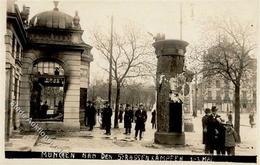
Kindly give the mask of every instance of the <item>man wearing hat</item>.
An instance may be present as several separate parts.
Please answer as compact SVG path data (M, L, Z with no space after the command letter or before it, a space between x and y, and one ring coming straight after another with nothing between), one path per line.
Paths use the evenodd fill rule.
M221 153L221 154L225 154L225 131L224 122L221 118L220 115L217 114L217 110L218 110L216 106L213 106L211 110L212 113L211 114L208 118L207 135L210 153L210 154L214 154L214 150L216 150L218 155Z
M88 125L89 121L88 121L90 109L91 107L91 101L87 101L85 112L84 121L86 128Z
M131 134L131 130L133 118L133 110L131 109L129 104L126 104L126 106L124 116L124 123L125 133L123 133L129 135Z
M90 102L90 106L88 114L88 124L90 128L89 127L89 131L92 131L94 126L96 123L96 109L93 102Z
M138 132L139 134L139 140L143 139L142 138L142 132L146 131L145 130L145 123L147 119L147 115L146 111L143 106L143 104L140 104L139 108L135 113L136 121L135 130L136 130L135 134L135 138L137 141Z
M103 117L102 122L104 122L104 126L106 131L105 134L107 135L111 135L111 123L112 109L111 110L108 100L105 104L105 108L103 110Z
M210 146L209 141L207 137L207 133L208 119L211 113L211 110L208 108L206 108L204 112L205 112L205 114L202 118L202 122L203 134L203 144L205 145L205 149L204 150L205 154L208 154L210 149Z

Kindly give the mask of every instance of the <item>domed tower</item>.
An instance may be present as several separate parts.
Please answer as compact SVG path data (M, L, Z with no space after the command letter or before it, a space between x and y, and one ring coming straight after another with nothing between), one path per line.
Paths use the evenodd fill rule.
M42 12L33 16L29 22L29 26L26 30L28 35L29 45L24 51L23 66L23 76L21 84L21 93L22 103L21 107L26 114L27 118L32 118L41 128L51 130L61 129L68 130L79 130L82 123L80 116L82 116L81 111L85 108L87 95L87 90L89 86L89 78L90 62L94 60L91 51L92 47L84 42L82 38L83 31L80 26L80 18L77 12L74 17L58 10L58 2L54 1L55 6L53 10ZM21 126L23 126L25 130L32 130L26 118L21 121Z

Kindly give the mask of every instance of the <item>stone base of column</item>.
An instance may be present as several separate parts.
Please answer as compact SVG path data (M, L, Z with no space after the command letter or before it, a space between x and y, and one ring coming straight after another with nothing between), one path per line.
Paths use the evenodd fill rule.
M185 134L183 133L174 133L170 132L172 133L166 132L156 132L155 135L155 143L158 144L175 145L185 145Z

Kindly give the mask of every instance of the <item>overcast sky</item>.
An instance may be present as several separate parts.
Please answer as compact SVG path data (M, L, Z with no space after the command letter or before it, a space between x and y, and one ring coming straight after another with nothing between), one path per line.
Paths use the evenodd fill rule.
M142 31L146 32L150 32L154 34L159 33L165 33L167 39L179 39L180 33L180 2L171 0L167 1L151 0L89 0L72 0L59 0L58 9L74 17L76 11L78 11L81 27L84 31L83 40L92 46L92 42L89 37L92 30L99 27L109 32L110 28L110 18L112 14L114 17L114 24L115 30L118 29L127 23L132 22L142 28ZM201 38L205 32L203 31L208 22L213 19L222 19L226 17L234 18L242 22L248 22L256 26L258 15L258 5L257 0L194 0L192 1L182 1L183 10L183 39L190 43L191 46L199 43ZM18 0L16 1L21 11L23 4L30 7L30 18L37 14L37 13L53 9L54 5L52 0ZM104 71L99 66L109 65L98 54L94 47L92 51L95 60L91 63L91 81L93 81L94 77L93 75L100 75L99 79L104 76L105 80L107 77Z

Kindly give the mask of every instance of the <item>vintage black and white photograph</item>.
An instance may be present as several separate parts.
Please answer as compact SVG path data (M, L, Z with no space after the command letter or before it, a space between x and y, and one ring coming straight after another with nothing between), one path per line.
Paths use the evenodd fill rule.
M170 162L209 162L257 163L258 114L257 105L257 53L259 37L258 30L259 12L257 0L183 0L75 0L6 0L1 8L4 14L2 41L3 67L5 72L1 77L5 86L3 115L4 125L4 157L7 162L19 159L52 159L79 159L87 162L91 160L107 160L127 161Z

